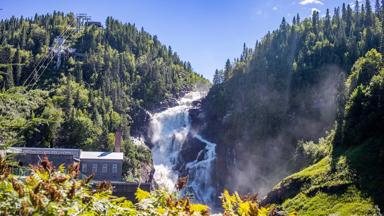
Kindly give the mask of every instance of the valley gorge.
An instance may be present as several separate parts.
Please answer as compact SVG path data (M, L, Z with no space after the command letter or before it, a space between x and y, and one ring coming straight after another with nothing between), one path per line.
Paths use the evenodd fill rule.
M157 37L131 23L124 23L108 16L103 27L94 24L80 28L75 25L76 16L72 13L57 12L28 18L14 17L0 21L0 147L6 149L10 147L81 149L85 151L118 152L122 154L121 183L151 184L151 192L138 190L132 203L108 195L107 184L98 185L97 190L83 189L92 178L76 179L80 174L80 168L70 167L67 172L58 167L31 168L34 175L56 185L45 188L25 186L25 191L33 195L40 188L48 203L65 198L60 205L70 203L70 198L84 194L88 197L76 198L85 210L92 202L96 212L110 207L98 208L99 198L104 206L112 205L110 215L207 215L216 213L233 216L334 215L381 215L384 207L384 2L377 2L374 10L368 1L342 6L323 12L313 10L311 16L302 19L297 13L290 22L283 18L277 29L267 32L249 48L245 43L239 57L223 62L224 68L216 70L212 82L195 71L190 62L182 60L172 48L161 43ZM25 180L9 173L7 163L0 159L0 184L0 197L20 206L39 203L21 190ZM53 54L61 38L69 48L57 55ZM69 188L65 195L56 196L53 189L61 186ZM60 184L60 176L66 176L69 185ZM8 211L12 207L0 205L0 211ZM28 177L27 183L36 177Z

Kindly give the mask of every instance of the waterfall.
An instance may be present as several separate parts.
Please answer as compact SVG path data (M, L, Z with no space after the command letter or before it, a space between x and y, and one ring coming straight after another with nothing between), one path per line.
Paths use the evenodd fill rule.
M193 136L205 144L206 144L205 149L200 151L195 161L189 162L186 166L189 176L189 183L183 192L186 193L192 193L195 199L207 204L211 204L215 202L215 191L213 187L213 183L211 180L212 166L214 161L216 157L216 151L215 153L216 144L213 143L206 140L202 137L197 134ZM203 157L200 156L203 155Z
M179 154L188 135L191 134L191 120L189 115L189 111L193 106L193 102L202 98L207 94L203 92L194 91L187 94L183 97L179 99L177 105L160 112L154 113L151 117L150 129L151 133L151 141L153 145L152 152L153 160L155 169L154 178L157 183L160 187L169 191L174 191L179 173L175 168L178 163ZM198 201L209 204L213 199L214 191L211 180L212 166L216 156L215 149L215 144L208 141L198 134L192 136L205 144L205 148L199 152L195 161L190 162L185 165L188 175L188 182L187 187L181 192L191 194Z

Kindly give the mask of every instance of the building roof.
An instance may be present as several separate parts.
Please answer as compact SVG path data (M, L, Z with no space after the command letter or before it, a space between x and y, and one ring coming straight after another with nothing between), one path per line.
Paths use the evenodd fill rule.
M19 153L28 154L37 154L56 155L72 155L75 157L79 157L80 155L81 150L79 149L75 149L55 148L45 148L17 147L9 147L11 148L7 149L7 153L12 153L21 154Z
M22 154L30 154L51 155L73 155L75 159L87 159L108 160L123 160L123 153L121 152L99 152L87 151L83 151L80 149L75 149L53 148L41 148L21 147L12 147L6 150L7 153Z
M80 160L84 159L88 159L105 160L123 160L123 153L121 152L99 152L85 151L81 151L80 158Z

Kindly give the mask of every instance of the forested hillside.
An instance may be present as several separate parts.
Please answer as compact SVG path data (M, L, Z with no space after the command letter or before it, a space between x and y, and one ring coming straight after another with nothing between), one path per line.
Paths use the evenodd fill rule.
M135 135L139 135L140 124L145 124L142 114L147 110L156 109L162 101L180 95L185 91L190 90L198 83L209 83L204 78L192 71L190 63L182 61L172 49L160 43L157 36L153 36L142 29L138 30L134 24L124 24L110 17L105 21L105 27L94 25L84 25L77 29L76 16L55 11L53 14L37 15L32 18L14 17L0 21L0 137L1 143L23 146L80 148L87 150L113 150L115 131L121 131L123 136L123 148L129 159L128 163L132 169L143 163L151 164L150 151L142 146L133 145L130 141L131 128L136 128ZM66 42L60 44L60 39ZM139 172L134 175L140 176Z
M374 47L382 53L384 46L383 20L384 6L378 0L374 6L367 0L362 4L358 1L353 5L344 5L331 11L327 10L324 18L316 10L311 17L302 20L299 15L295 16L291 23L283 19L278 30L267 33L252 49L245 46L241 57L232 61L228 60L224 69L216 71L213 86L203 103L203 109L207 123L204 134L217 144L217 155L216 168L217 172L213 174L219 189L228 188L247 193L251 191L265 194L282 178L305 166L310 161L303 162L305 157L296 150L304 145L301 141L314 140L326 135L332 128L334 121L344 119L344 104L349 96L344 96L344 83L347 77L351 75L349 87L351 92L361 83L365 84L369 83L373 74L377 74L379 69L371 64L362 64L363 61L374 61L381 65L382 60L377 52L369 52L366 60L361 60L352 68L356 60ZM365 109L348 103L346 117L351 119L343 124L345 129L342 134L345 145L360 144L379 128L376 124L382 124L382 117L376 115L372 107ZM362 95L367 94L366 97L371 94L365 87L358 88L359 93L355 93L354 100L361 100L361 104L368 105L375 102L368 102ZM356 75L356 68L360 66L369 72ZM359 128L354 126L363 120ZM375 82L380 82L376 76ZM366 112L362 116L360 112Z
M355 63L351 74L347 80L344 94L346 102L334 127L335 129L324 138L320 139L317 143L309 142L303 144L304 153L312 160L311 166L282 180L266 198L263 204L270 203L280 204L287 210L296 210L299 214L312 215L328 215L336 213L343 215L349 215L353 213L359 215L372 215L379 214L379 208L383 209L384 198L383 193L384 171L383 156L384 148L383 144L384 140L383 130L384 116L383 102L384 88L384 71L383 56L373 49Z

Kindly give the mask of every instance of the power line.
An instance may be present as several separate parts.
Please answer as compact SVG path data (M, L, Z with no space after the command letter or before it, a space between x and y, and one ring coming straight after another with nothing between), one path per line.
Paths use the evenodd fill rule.
M43 69L40 74L37 78L33 84L30 89L33 89L35 87L39 80L42 76L47 68L54 58L55 56L55 51L53 51L51 57L49 61L45 66L44 68L43 66ZM65 38L64 36L64 42L70 35L69 33Z
M35 66L35 67L24 82L22 86L28 85L30 84L32 79L33 79L32 75L35 73L38 73L39 69L40 71L41 65L42 63L43 65L49 56L53 51L51 49L44 57L40 59L40 60ZM69 29L67 29L61 33L61 35L65 34L65 32ZM56 44L55 45L56 47Z
M51 48L49 52L41 59L34 69L29 75L23 84L23 86L28 86L32 84L33 82L33 76L31 75L39 74L39 73L42 68L43 70L42 74L43 73L50 63L54 57L55 55L55 49L57 49L59 45L60 44L55 44L53 48ZM66 35L71 26L70 26L66 28L59 37L64 38L65 35L65 40L70 36L71 32L70 31L68 35ZM33 86L35 86L35 85L41 76L43 74L38 75L36 80ZM51 58L46 66L43 65L46 63L49 58Z

